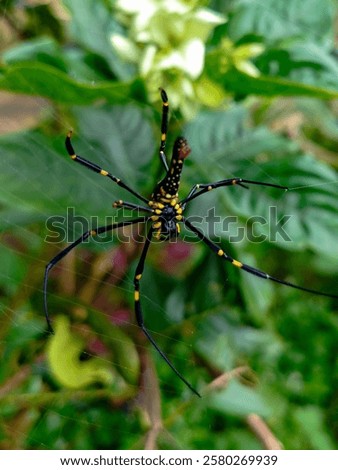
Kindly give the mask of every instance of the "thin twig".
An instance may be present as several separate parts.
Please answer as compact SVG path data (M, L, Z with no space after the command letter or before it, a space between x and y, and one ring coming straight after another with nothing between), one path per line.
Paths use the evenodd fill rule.
M143 390L140 397L140 401L147 418L149 421L150 428L145 437L145 442L144 446L145 450L153 450L157 449L157 440L160 433L163 429L161 406L161 397L157 374L152 359L148 352L142 354L142 358L143 374L142 373Z
M249 370L249 366L240 366L228 372L226 372L217 377L205 387L202 393L205 395L216 391L221 390L226 388L230 380L237 377L241 375Z
M262 418L256 414L249 414L246 419L246 421L250 428L263 445L265 449L270 450L280 450L284 448L281 443L274 435Z
M6 381L0 388L0 399L4 396L5 398L8 393L13 393L14 388L15 389L24 382L31 373L32 369L31 365L27 364L28 365L21 366L21 367L16 374L15 374Z
M5 404L14 405L18 407L27 407L28 403L31 406L45 406L55 402L60 403L64 403L73 400L77 401L82 400L88 401L92 400L96 401L102 399L107 399L112 405L121 406L121 403L126 401L135 396L135 391L134 387L125 388L119 395L107 389L89 390L63 390L55 392L21 393L23 394L15 393L0 397L0 402L1 406Z

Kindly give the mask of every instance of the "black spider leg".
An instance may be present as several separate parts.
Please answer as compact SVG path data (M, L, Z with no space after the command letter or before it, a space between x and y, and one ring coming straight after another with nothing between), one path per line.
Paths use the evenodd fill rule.
M113 175L96 164L76 154L71 142L71 136L73 132L69 131L66 138L65 143L66 148L69 155L74 161L79 163L89 169L101 175L109 178L117 184L122 187L135 196L139 199L147 203L147 199L138 193L128 186L120 179Z
M200 397L200 395L186 379L182 375L171 362L166 355L160 348L155 341L147 329L144 324L144 320L141 306L140 297L140 281L144 270L144 266L149 247L151 242L153 231L153 227L151 227L148 233L135 273L134 281L135 291L135 314L138 325L142 330L147 338L156 350L168 365L173 371L185 384L193 393Z
M51 333L53 333L53 330L51 322L48 311L47 294L48 283L49 273L52 268L72 250L91 236L99 235L100 234L117 229L121 227L134 224L140 222L144 222L149 218L146 216L132 220L128 221L122 221L117 223L99 227L94 230L90 230L82 234L83 235L60 252L46 265L44 277L43 293L44 299L44 307L45 315L48 327Z
M318 291L310 289L279 279L268 274L255 268L240 262L240 261L234 259L223 251L219 246L214 243L207 237L198 229L193 225L184 217L182 220L186 227L187 227L196 234L198 238L206 244L211 250L224 259L229 262L236 267L242 269L247 272L261 278L270 280L274 282L306 292L327 297L334 298L338 299L338 295L331 294Z
M124 207L133 210L143 211L147 212L152 213L155 211L149 207L141 206L137 204L132 203L121 200L118 200L113 203L113 207L116 208Z
M168 128L168 123L169 105L168 98L166 93L161 87L160 89L161 96L162 102L162 109L161 132L161 141L159 151L159 156L165 168L166 172L168 172L169 168L167 162L167 158L164 151L165 149L166 143L166 139Z
M221 187L238 185L247 189L246 183L247 184L257 185L271 187L279 189L288 190L287 187L270 183L261 182L243 179L241 178L232 178L230 179L226 179L211 183L205 184L197 184L193 186L189 193L187 197L180 202L184 209L186 203L203 194L217 188Z

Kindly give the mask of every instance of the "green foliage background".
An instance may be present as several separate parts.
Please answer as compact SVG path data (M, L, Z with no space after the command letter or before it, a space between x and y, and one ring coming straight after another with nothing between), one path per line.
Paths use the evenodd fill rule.
M46 219L51 216L65 216L68 207L74 207L77 216L96 217L99 224L112 215L111 202L126 195L120 188L70 161L64 149L64 136L71 126L75 131L74 142L79 153L108 169L147 196L159 177L160 164L156 156L159 140L160 104L149 103L144 82L132 65L123 61L113 49L108 36L122 27L114 17L114 1L97 0L69 0L31 5L13 0L2 3L0 34L10 30L10 38L1 53L0 89L17 95L19 106L22 93L47 99L34 126L0 136L0 215L1 219L0 326L0 447L8 449L130 449L147 447L197 449L263 449L263 444L248 424L248 416L258 414L286 449L335 449L338 435L337 404L337 302L274 285L228 267L192 239L191 247L155 245L149 254L142 289L147 326L184 376L200 390L204 398L196 399L148 345L136 327L132 309L132 280L140 249L140 243L89 243L75 252L51 277L49 303L57 335L48 336L42 310L42 283L44 266L65 244L46 243ZM219 216L238 215L240 225L250 229L251 215L268 217L270 205L278 206L278 215L292 215L286 229L292 241L229 243L229 234L215 227L225 250L234 257L284 279L314 289L337 293L338 269L338 197L337 156L338 126L336 117L338 89L337 51L334 47L335 2L328 0L231 0L213 0L207 6L227 16L228 22L217 27L206 45L205 75L227 93L225 104L216 109L201 108L188 123L177 110L171 117L169 145L180 132L187 137L193 150L184 170L180 194L186 194L194 183L212 181L235 176L285 185L292 189L286 194L264 188L227 188L214 191L190 205L189 214L203 216L211 206ZM219 46L223 38L231 39L234 49L253 43L264 45L264 51L252 61L260 73L257 77L243 73L229 57L227 70L221 74L217 66L222 54ZM231 374L219 390L212 381L224 373ZM67 9L67 18L59 14L54 3ZM267 227L262 226L259 235L268 236Z

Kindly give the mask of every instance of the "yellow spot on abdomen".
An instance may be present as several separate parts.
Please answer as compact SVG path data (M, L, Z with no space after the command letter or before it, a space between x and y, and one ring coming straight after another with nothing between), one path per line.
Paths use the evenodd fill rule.
M223 256L224 255L224 251L221 249L220 249L217 254L220 256Z
M142 274L139 274L135 276L136 281L137 280L140 280L142 278Z
M106 176L108 175L108 171L102 169L100 172L101 175Z
M240 261L234 260L232 262L233 265L239 268L242 268L243 266L243 265Z
M74 160L78 157L74 154L75 155L71 155L71 158Z
M140 295L139 291L135 291L134 296L135 301L139 301L140 297Z

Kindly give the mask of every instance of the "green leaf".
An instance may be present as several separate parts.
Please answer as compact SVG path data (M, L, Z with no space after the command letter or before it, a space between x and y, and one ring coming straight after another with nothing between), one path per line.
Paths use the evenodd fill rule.
M133 69L130 65L123 62L115 51L110 40L111 35L115 32L122 33L122 28L115 20L111 10L106 7L105 2L94 0L63 0L64 4L71 13L71 23L70 28L73 38L80 44L89 50L96 53L105 59L116 76L122 80L131 79Z
M293 142L278 134L270 132L266 127L260 126L255 128L249 127L249 111L245 106L239 105L232 105L227 111L207 111L199 113L193 121L185 127L184 133L187 137L192 147L192 157L194 164L198 163L199 169L205 168L205 160L207 155L208 162L216 163L221 167L226 161L227 165L223 167L228 170L228 165L241 160L246 160L256 155L267 152L278 152L278 155L295 150L296 146ZM224 173L224 176L220 175L220 179L227 176Z
M48 64L57 68L63 71L66 71L66 69L60 46L52 39L48 37L39 37L31 40L28 40L13 47L5 51L2 57L3 62L7 65L13 65L17 63L30 62L36 62Z
M83 215L95 214L95 210L99 212L102 201L109 192L103 181L102 186L94 179L95 190L92 198L88 201L88 189L84 188L74 163L61 154L64 139L60 136L59 141L51 141L37 131L28 131L23 133L7 135L0 138L0 146L3 157L0 162L0 201L8 208L14 210L18 207L22 216L21 220L28 219L35 213L37 220L43 220L47 215L63 214L72 199L81 214L81 209L84 209ZM85 210L86 205L89 210ZM69 190L65 191L66 186ZM72 191L71 195L68 191Z
M144 169L152 158L155 150L153 131L143 112L134 106L115 106L111 108L74 108L79 127L74 138L75 143L78 137L83 141L90 141L90 149L85 151L87 158L91 158L108 169L131 186L135 187L141 180L144 188L148 180L144 173ZM84 153L79 149L80 155Z
M295 418L298 425L311 444L314 449L321 450L331 450L335 448L335 444L330 434L326 428L326 424L323 410L315 406L308 405L308 406L296 409Z
M274 289L272 283L267 282L263 279L258 278L240 270L239 271L241 288L245 302L247 311L250 312L252 318L255 320L256 324L263 324L264 322L265 316L271 305L273 298L272 294ZM253 256L239 250L240 258L244 260L245 258L245 263L250 265L255 266L256 260Z
M254 413L266 418L267 418L271 415L273 411L267 403L257 391L242 384L236 380L231 380L226 389L213 394L212 400L208 400L207 407L213 410L216 410L227 415L231 415L240 417L244 417L249 414Z
M284 240L279 237L275 239L277 243L287 249L294 249L307 247L318 253L328 255L334 260L338 255L338 247L334 236L338 228L338 221L336 216L338 209L337 187L336 183L337 177L336 173L327 165L318 161L310 155L298 155L295 159L286 158L275 162L271 161L251 168L250 175L254 180L261 181L268 175L274 180L289 187L290 191L282 195L276 204L278 208L276 217L261 206L268 203L261 194L259 199L255 195L245 194L239 204L244 210L243 204L250 208L251 214L264 214L271 226L285 214L291 217L284 227L291 240ZM248 176L247 169L243 167L241 171L241 175ZM270 231L269 240L271 241L272 232Z
M196 332L195 346L194 346L200 356L212 366L221 371L230 371L236 364L236 360L237 352L234 347L233 334L234 329L226 317L226 313L225 314L214 315L204 320L202 328Z
M333 83L330 79L330 84L332 88L325 88L326 84L322 84L317 80L316 85L309 84L294 80L290 80L280 77L266 76L262 75L255 77L245 74L233 68L232 70L224 74L222 79L224 87L228 91L234 92L243 95L278 96L305 96L324 99L333 99L338 98L338 91L337 82ZM298 75L296 79L304 78ZM310 83L314 81L312 78Z
M5 206L3 216L6 224L14 223L19 225L28 221L44 220L48 216L57 215L64 216L68 207L74 207L76 216L95 217L91 224L102 223L105 217L116 215L111 206L114 200L124 197L134 198L111 181L73 162L67 155L64 145L64 136L60 135L56 138L47 138L37 131L29 131L0 137L0 149L2 157L0 161L0 200ZM140 192L147 182L144 178L143 168L152 157L154 149L154 144L152 130L143 113L137 108L129 106L104 109L89 109L75 110L79 117L75 135L83 140L87 139L85 148L74 139L75 148L79 153L110 171Z
M3 68L0 72L0 89L20 93L45 97L57 102L74 105L76 104L81 105L90 104L100 100L110 104L131 102L130 101L136 83L100 82L96 84L91 84L77 81L71 78L65 73L54 67L40 62L30 62L17 64Z
M238 105L226 112L202 113L187 126L186 133L192 149L193 166L187 169L187 176L191 182L206 183L236 176L252 180L284 185L292 189L288 193L275 189L251 187L249 191L242 188L221 188L203 196L191 206L191 212L206 216L206 207L215 207L217 215L237 215L244 219L245 224L254 221L253 216L263 217L267 223L257 227L266 240L277 244L291 250L310 248L320 253L329 254L334 258L338 252L337 244L334 240L337 229L337 175L329 166L308 155L301 155L295 144L263 127L252 129L245 125L247 113ZM283 238L274 231L283 215L292 217L283 227L291 240L287 236ZM219 229L215 234L222 237L230 235ZM208 155L208 167L205 166L205 155ZM259 164L257 157L265 157Z
M10 296L16 293L25 275L28 268L27 264L23 260L21 255L14 250L10 248L5 245L1 245L0 248L1 265L0 278L0 285L3 290Z
M335 9L333 2L329 0L294 0L287 2L283 0L237 0L233 9L233 14L229 20L229 27L228 31L231 38L236 41L246 35L255 35L262 36L266 41L271 43L292 37L297 37L310 38L318 44L325 45L331 45L333 40L333 29Z
M338 69L337 61L333 56L331 51L325 51L316 44L309 42L304 43L297 43L288 48L287 49L289 53L291 62L293 66L289 76L291 80L297 81L315 86L326 87L329 89L336 90L338 89L337 81Z
M13 66L14 64L33 63L45 64L56 68L63 72L67 73L68 77L81 83L86 83L92 85L98 81L107 80L107 75L110 76L108 67L101 56L75 47L62 49L55 41L48 37L42 37L26 41L15 46L5 51L2 57L3 62L8 66Z
M99 312L89 309L88 321L95 331L100 334L102 341L107 345L114 355L114 364L120 375L129 383L134 384L138 383L140 371L140 359L134 343L128 335L123 330L112 323L106 316Z
M297 100L297 105L306 117L306 127L313 128L314 132L318 133L318 131L328 139L332 139L334 148L338 142L338 123L334 109L331 109L330 103L305 98Z
M337 91L337 79L338 69L336 60L332 57L332 51L328 51L309 41L294 41L290 44L285 45L277 49L269 49L256 60L256 66L260 69L264 76L269 75L286 79L291 81L310 85L321 89L326 88Z
M9 198L6 198L6 207L1 208L0 213L1 222L1 226L0 231L5 231L15 227L26 225L37 222L43 223L45 220L45 215L36 211L33 207L29 208L28 206L22 207L20 206L25 206L17 201L17 204L9 202Z

